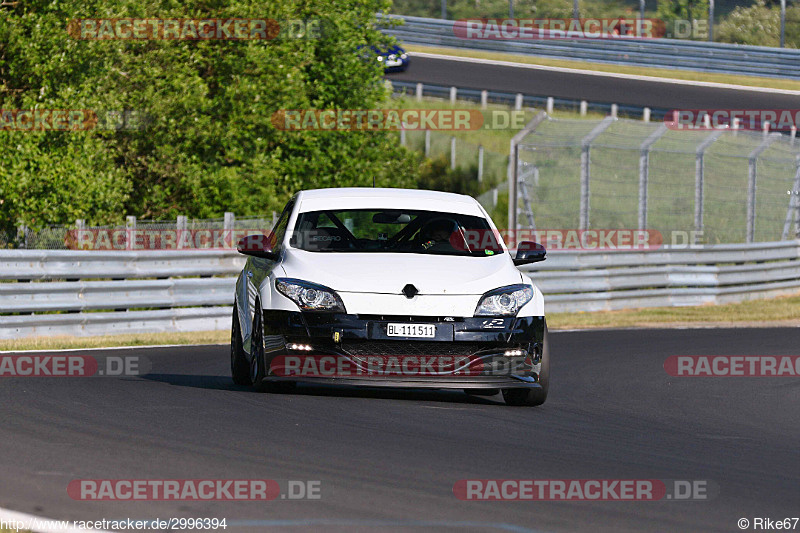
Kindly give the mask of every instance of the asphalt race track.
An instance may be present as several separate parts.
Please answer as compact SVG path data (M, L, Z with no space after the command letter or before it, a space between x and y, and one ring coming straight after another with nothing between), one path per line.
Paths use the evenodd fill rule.
M139 378L0 378L0 466L6 481L0 488L0 507L57 519L226 517L233 531L368 530L384 525L392 531L736 531L739 517L795 518L800 512L800 378L674 378L662 366L669 355L798 355L800 329L763 329L631 330L553 333L552 386L549 401L541 408L511 408L498 398L473 398L459 392L373 390L304 386L290 395L262 394L234 386L228 376L228 348L216 346L121 350L83 353L146 357L153 365L150 373ZM696 501L467 502L453 497L453 484L460 479L619 479L706 480L719 490L711 499ZM322 496L320 500L255 502L88 502L71 500L65 489L72 479L275 479L284 487L289 480L321 480Z
M386 75L388 79L502 92L521 93L528 95L580 100L584 99L591 102L669 109L797 109L800 102L800 96L793 94L785 94L680 84L615 77L530 69L416 56L412 55L411 64L406 72ZM507 61L514 62L514 56L509 54Z

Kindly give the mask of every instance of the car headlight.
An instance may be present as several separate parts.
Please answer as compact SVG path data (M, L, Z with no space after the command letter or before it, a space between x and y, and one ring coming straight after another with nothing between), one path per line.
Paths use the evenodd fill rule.
M382 62L384 60L383 56L377 56L377 60L380 62Z
M407 53L403 53L400 55L401 59L407 59L408 56Z
M329 288L302 280L286 278L278 278L275 283L276 289L281 293L293 301L300 309L312 311L346 312L343 302L336 292Z
M499 288L488 292L483 295L475 311L475 316L515 316L520 309L533 298L533 287L529 285L519 284Z

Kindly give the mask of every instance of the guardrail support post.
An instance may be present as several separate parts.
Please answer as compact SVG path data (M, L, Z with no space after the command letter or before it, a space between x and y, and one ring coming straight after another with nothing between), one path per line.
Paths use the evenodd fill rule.
M430 155L431 139L431 134L429 129L425 129L424 144L424 153L425 157L429 157Z
M482 90L481 93L481 107L482 109L486 109L488 104L488 91L486 90Z
M586 116L588 109L588 104L586 100L581 100L580 103L580 115L582 116Z
M451 105L455 105L457 98L457 89L455 86L451 86L453 87L450 87L450 103Z
M484 157L484 149L482 145L479 145L478 150L478 171L477 178L478 182L482 182L483 177Z
M522 109L523 105L523 94L519 93L517 93L515 99L515 110L519 111L520 110Z
M613 118L617 118L618 114L618 105L616 104L612 104L611 107L611 111L610 113Z
M790 142L791 146L794 146L795 141L797 132L797 127L793 125L793 126L790 127Z
M651 116L651 110L648 106L643 108L643 113L642 118L644 122L650 122Z
M132 250L134 246L135 238L136 224L137 220L135 216L126 216L126 250Z
M401 127L400 132L400 144L403 146L407 145L406 144L406 131L404 127Z
M546 110L548 114L548 115L552 115L554 108L554 98L552 97L547 97Z
M451 170L456 170L456 136L451 136L450 149L450 166Z
M421 83L417 83L416 86L416 99L417 101L421 101L423 96L423 84Z

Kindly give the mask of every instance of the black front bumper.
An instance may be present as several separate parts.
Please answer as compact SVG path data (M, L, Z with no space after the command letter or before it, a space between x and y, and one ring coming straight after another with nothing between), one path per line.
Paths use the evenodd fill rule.
M266 367L270 370L265 379L269 381L312 381L316 383L329 383L386 387L435 388L461 389L472 388L539 388L538 377L541 367L542 345L545 323L545 317L500 318L486 317L433 317L364 315L279 311L265 310L263 315ZM331 375L288 375L280 370L284 360L283 356L332 356L348 365L350 372ZM393 358L438 362L434 372L378 372L373 363ZM388 336L388 323L419 324L435 324L435 336L425 339ZM299 345L312 350L291 349Z

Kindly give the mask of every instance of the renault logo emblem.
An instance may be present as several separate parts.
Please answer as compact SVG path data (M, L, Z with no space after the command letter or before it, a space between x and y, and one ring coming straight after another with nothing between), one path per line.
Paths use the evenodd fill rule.
M407 284L402 290L403 294L409 299L413 298L419 292L417 288L413 285L411 284Z

